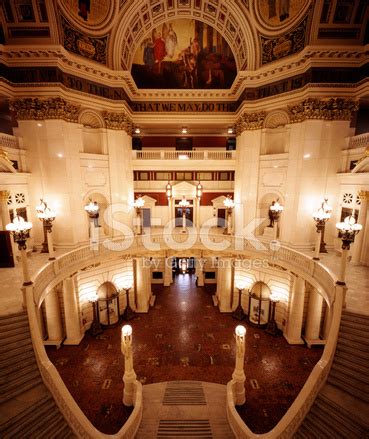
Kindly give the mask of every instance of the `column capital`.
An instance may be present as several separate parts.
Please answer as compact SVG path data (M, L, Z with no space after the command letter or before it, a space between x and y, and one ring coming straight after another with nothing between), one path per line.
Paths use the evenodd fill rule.
M6 203L10 195L10 192L7 190L1 190L0 193L0 201L6 201Z
M239 118L236 123L236 134L239 135L246 130L254 130L261 129L263 126L265 117L267 113L264 111L260 111L262 112L258 112L250 113L244 112Z
M103 111L102 115L106 124L106 128L114 130L121 130L126 132L127 134L132 135L133 131L133 126L132 121L128 115L125 112L119 113Z
M308 98L301 102L294 105L288 105L288 112L291 123L297 123L309 119L332 120L351 120L353 113L357 111L359 107L358 103L350 99L342 98L318 99L320 98Z

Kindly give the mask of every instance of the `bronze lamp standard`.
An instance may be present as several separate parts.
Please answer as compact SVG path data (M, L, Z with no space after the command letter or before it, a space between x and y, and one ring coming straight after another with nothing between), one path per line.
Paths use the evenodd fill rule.
M13 222L6 225L6 230L10 232L12 235L15 243L18 244L18 248L21 252L21 256L23 275L23 286L27 286L33 284L30 278L28 264L26 251L27 247L26 242L27 238L29 238L29 232L32 227L32 223L25 221L21 216L17 216L13 218Z
M342 251L340 271L339 277L336 283L339 285L345 285L345 277L347 261L347 255L350 248L350 244L354 242L355 236L359 233L362 228L361 224L356 223L356 220L354 216L354 210L351 215L346 217L343 222L337 223L336 227L339 231L341 235L342 243Z
M245 314L242 307L242 292L246 287L246 283L239 281L237 282L236 283L236 288L238 289L239 295L237 308L233 311L232 316L233 318L242 321L245 316Z
M49 255L49 260L55 260L55 253L53 244L52 231L52 224L56 217L56 213L48 207L46 202L41 198L40 201L40 205L36 206L36 210L37 216L43 224L44 238L46 233L47 248ZM44 242L43 247L41 252L44 252Z
M96 336L102 333L104 331L103 330L100 323L98 307L98 298L99 298L97 293L92 293L94 294L91 294L88 300L92 304L93 310L93 320L90 328L90 332L92 336Z
M327 203L327 198L322 203L320 208L317 211L313 213L313 218L316 224L316 231L317 233L316 238L315 251L313 259L315 260L319 260L319 253L322 252L326 253L325 245L323 236L325 228L325 223L330 219L332 210Z
M129 291L132 287L132 284L126 284L122 286L126 293L126 307L123 313L123 319L128 321L136 317L136 314L132 309L130 305L129 296Z

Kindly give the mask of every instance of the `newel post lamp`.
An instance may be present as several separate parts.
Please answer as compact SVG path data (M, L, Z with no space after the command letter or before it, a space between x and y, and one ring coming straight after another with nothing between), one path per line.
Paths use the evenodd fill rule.
M269 297L272 306L271 309L271 315L266 328L265 331L270 334L274 336L278 335L279 331L275 319L275 311L277 303L280 301L280 297L278 293L273 292Z
M228 196L223 200L223 203L226 209L227 217L227 227L225 233L229 235L232 233L232 213L235 206L235 202L234 201L230 195L226 195Z
M123 314L123 319L128 321L136 317L136 314L132 309L130 305L129 296L129 292L132 287L132 284L126 284L122 286L126 293L126 307Z
M27 247L26 242L27 238L29 238L29 232L32 227L32 223L25 221L21 216L17 216L13 218L13 222L6 225L6 230L10 232L13 236L14 241L18 246L19 251L20 249L21 256L23 275L23 286L27 286L33 284L30 278L28 264L26 251Z
M137 219L137 234L139 235L143 234L142 214L142 210L145 204L145 201L141 195L138 195L133 204L134 209L135 208Z
M124 356L124 371L123 380L124 384L123 397L123 404L127 406L132 406L134 397L134 385L136 381L136 374L133 367L132 339L132 327L129 325L123 325L121 332L121 351Z
M320 208L315 212L313 214L313 218L316 224L316 236L315 251L313 259L315 260L319 260L319 253L322 252L326 253L324 238L325 223L330 219L332 209L327 203L327 198L322 203Z
M182 210L182 233L185 233L186 231L186 210L190 204L186 199L184 195L182 199L178 204Z
M242 405L246 402L245 393L245 385L244 385L246 378L244 371L245 342L246 333L246 329L243 325L239 325L235 328L236 348L236 358L235 367L234 371L232 375L234 397L236 405Z
M97 293L93 293L89 296L88 301L92 304L93 312L93 320L90 328L90 332L92 336L96 336L102 333L104 331L103 330L100 323L98 305L98 301L99 297Z
M336 227L340 233L342 241L342 252L340 270L339 278L337 282L338 285L345 285L345 277L347 261L347 255L350 248L350 244L354 242L355 236L359 233L362 228L361 224L356 223L356 220L354 216L354 210L351 215L346 217L343 222L337 223Z
M237 308L233 311L232 316L233 318L242 321L245 316L242 306L242 291L246 288L246 284L243 282L240 281L236 282L236 288L238 289L239 295Z
M47 247L49 255L49 260L55 260L55 253L53 244L52 229L52 224L56 217L56 213L48 207L46 202L41 198L40 203L37 207L36 205L36 210L37 216L43 225L44 239L46 234ZM44 243L43 245L42 253L44 248Z

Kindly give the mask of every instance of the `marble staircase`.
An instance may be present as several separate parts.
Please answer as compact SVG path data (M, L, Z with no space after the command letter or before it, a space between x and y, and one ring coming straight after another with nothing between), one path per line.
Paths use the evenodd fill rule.
M369 439L369 317L348 312L343 310L338 341L332 367L326 384L319 394L309 412L294 437L300 439L330 438L335 439Z
M75 437L55 403L50 393L43 383L37 364L33 349L26 311L19 313L0 317L0 437L7 438L67 439Z

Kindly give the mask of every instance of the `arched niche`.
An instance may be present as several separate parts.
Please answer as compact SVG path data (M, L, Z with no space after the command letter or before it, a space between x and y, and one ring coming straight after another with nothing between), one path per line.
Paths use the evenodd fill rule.
M96 112L90 110L86 110L81 113L79 117L79 123L83 125L82 132L83 152L91 154L105 154L105 141L104 132L105 134L104 126L104 122L100 114Z
M258 212L259 218L264 219L259 225L256 230L256 235L259 236L263 235L264 229L268 226L270 222L269 217L269 209L273 201L279 200L279 203L283 206L284 204L283 199L279 193L275 192L268 192L262 196L259 202L258 207Z
M101 324L102 325L107 327L116 325L119 321L120 317L119 302L119 292L113 283L108 280L100 285L97 291L98 299L98 317Z
M261 281L257 281L252 287L249 294L249 316L248 316L250 323L259 326L266 326L269 320L270 306L270 297L271 291L268 285Z
M262 140L261 153L262 155L281 154L285 153L289 151L289 137L290 133L289 128L289 117L287 113L282 110L270 112L266 117L264 123L264 127Z

